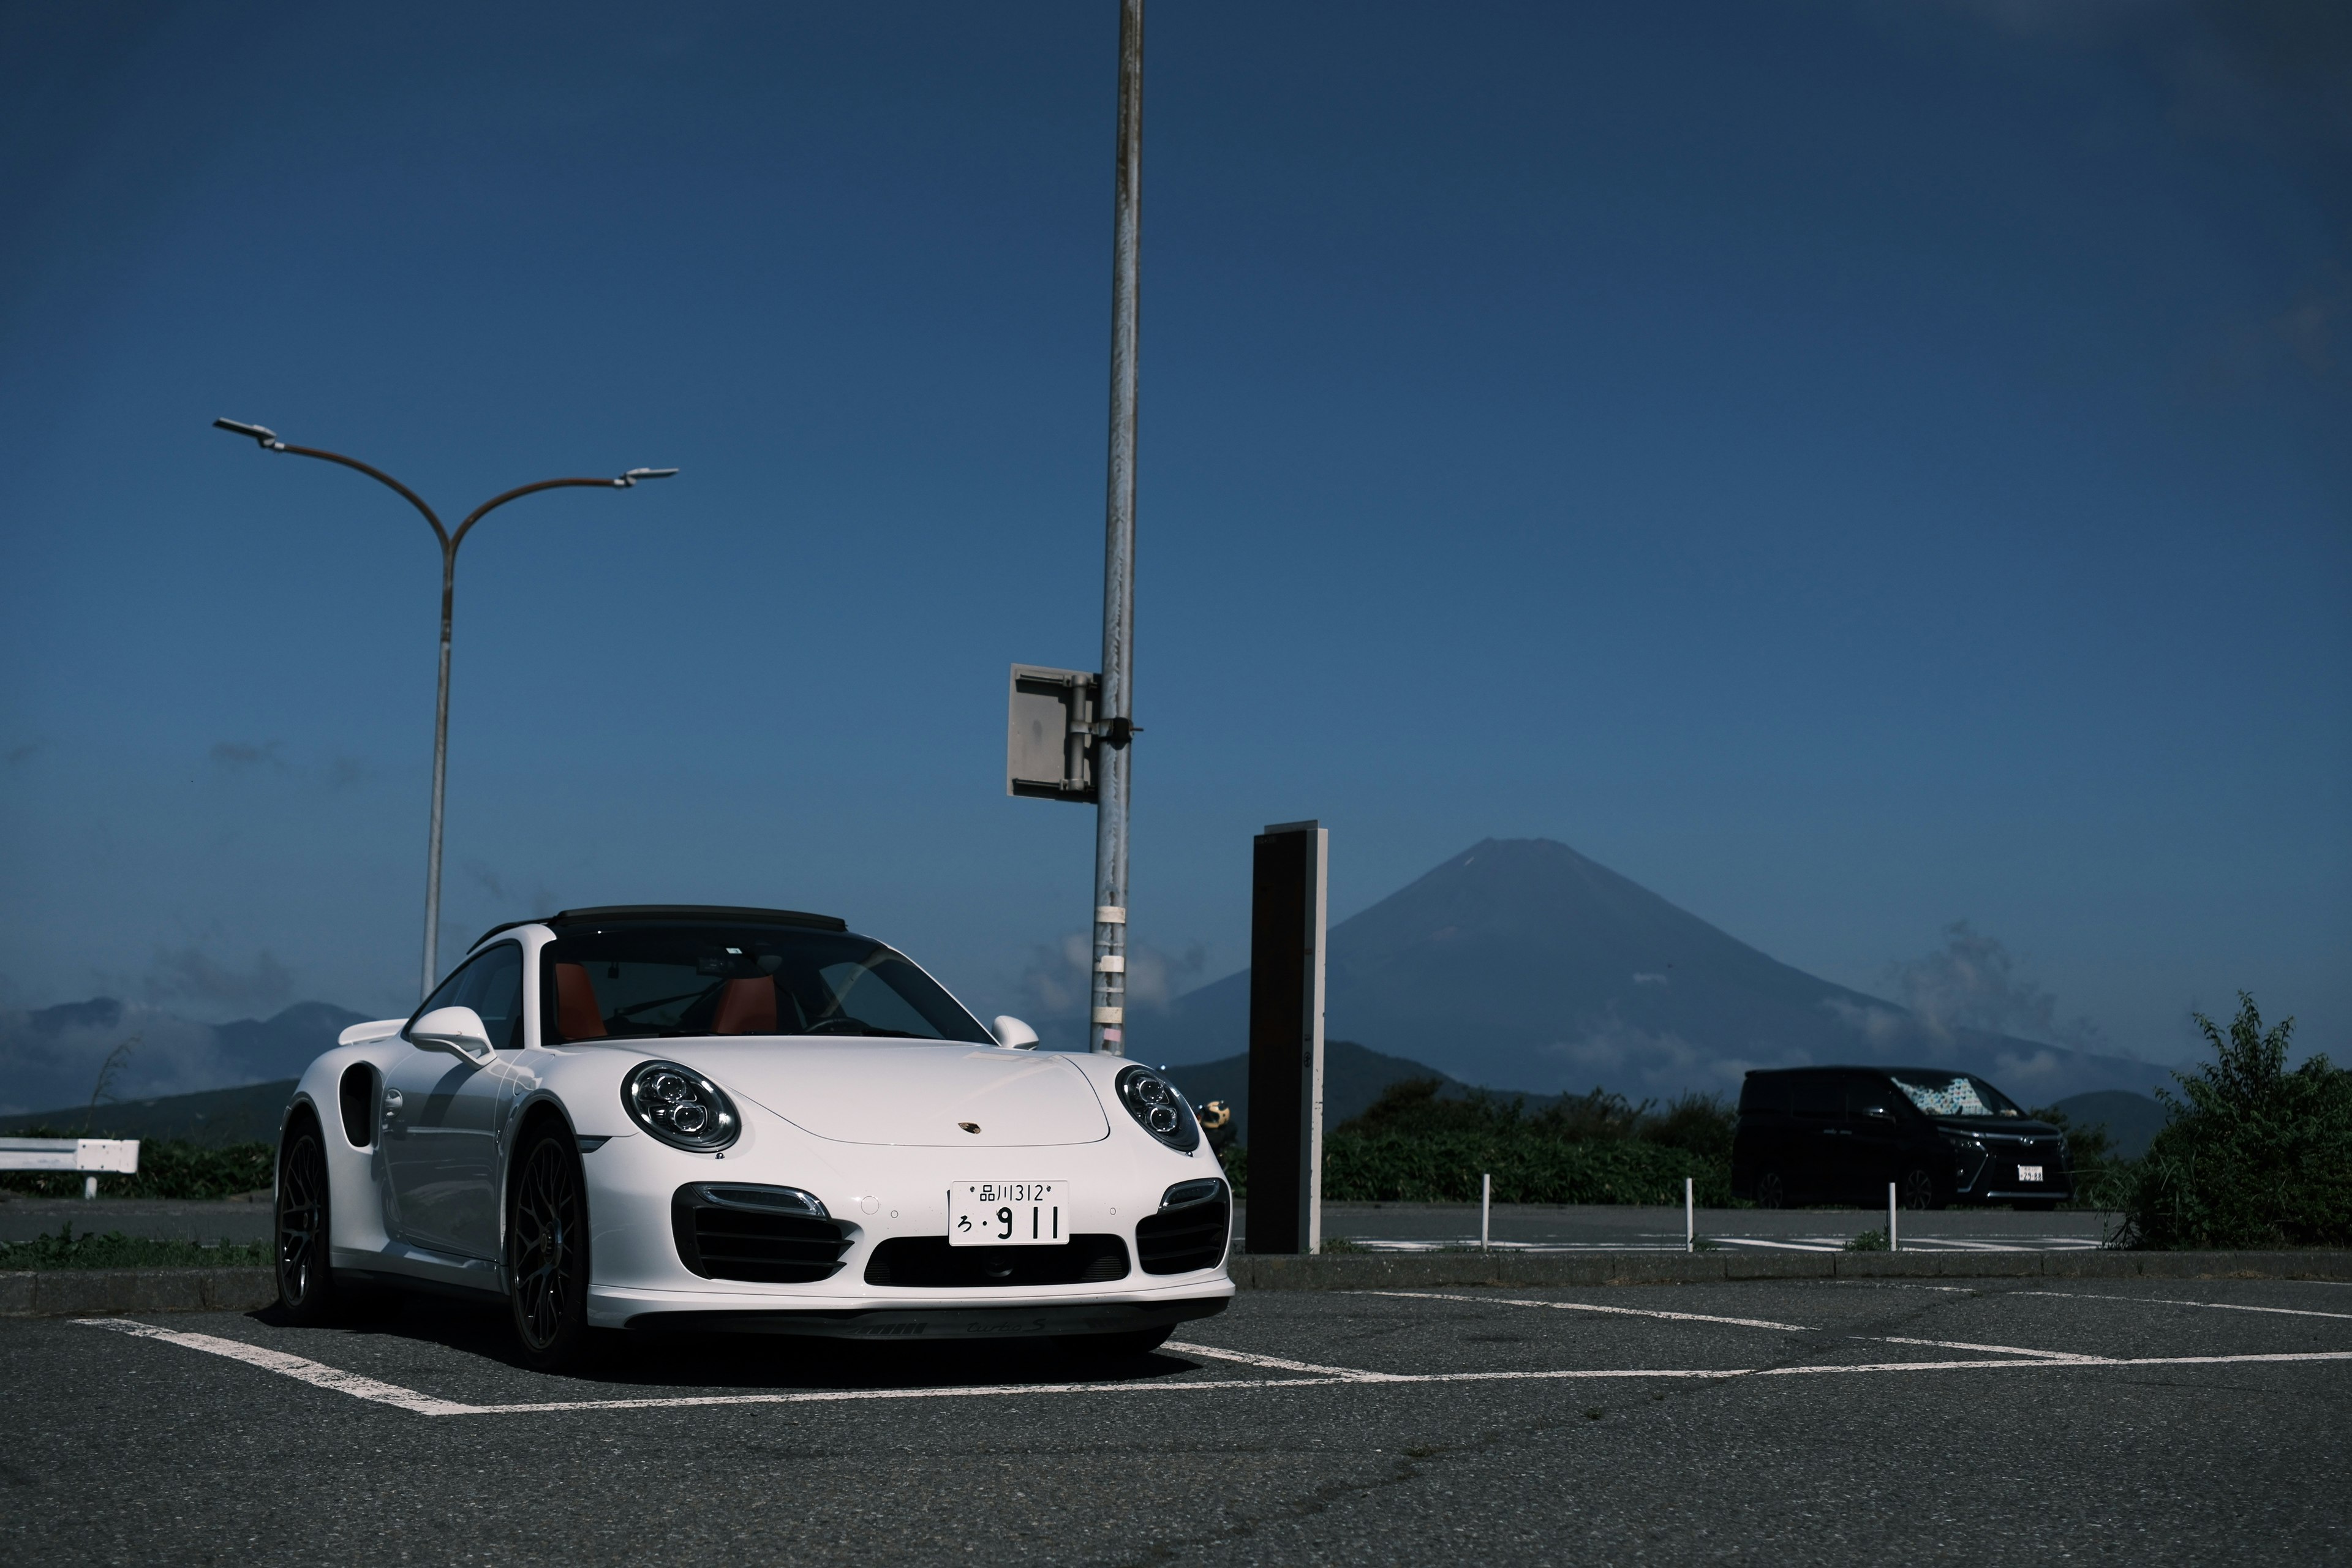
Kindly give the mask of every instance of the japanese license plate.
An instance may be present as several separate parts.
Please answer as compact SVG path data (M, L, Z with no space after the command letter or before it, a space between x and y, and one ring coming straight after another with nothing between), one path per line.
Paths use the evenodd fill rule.
M2043 1167L2040 1165L2021 1165L2017 1166L2018 1179L2021 1182L2040 1183L2043 1180Z
M959 1182L949 1192L949 1240L955 1247L1062 1245L1070 1239L1065 1215L1067 1195L1061 1182Z

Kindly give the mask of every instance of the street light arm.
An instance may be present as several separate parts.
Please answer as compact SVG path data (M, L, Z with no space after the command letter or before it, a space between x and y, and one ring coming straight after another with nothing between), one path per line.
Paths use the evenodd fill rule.
M480 505L460 523L450 539L449 548L453 553L470 530L489 512L511 501L530 494L559 488L590 487L594 488L628 488L634 481L624 479L561 478L540 481L516 488L495 497Z
M631 489L641 479L671 477L677 469L636 468L613 479L565 478L544 480L509 490L482 504L464 520L451 537L448 547L452 553L473 526L490 511L510 501L530 494L552 489L578 487Z
M369 476L400 494L424 516L446 552L453 547L451 538L436 513L417 494L395 479L367 463L332 451L289 445L267 427L217 417L214 422L215 427L256 439L262 449L292 454L336 463Z

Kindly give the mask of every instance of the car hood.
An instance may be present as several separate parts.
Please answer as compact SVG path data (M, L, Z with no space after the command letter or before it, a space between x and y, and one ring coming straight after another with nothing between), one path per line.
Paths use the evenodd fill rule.
M713 1041L674 1041L676 1059L702 1070L726 1089L820 1138L850 1143L913 1146L1018 1147L1096 1142L1108 1138L1109 1127L1101 1104L1083 1071L1055 1056L957 1043L750 1037Z
M2054 1138L2062 1135L2053 1124L2035 1120L2009 1117L1933 1117L1929 1120L1939 1129L1949 1132L1980 1136L1984 1135L2038 1140Z

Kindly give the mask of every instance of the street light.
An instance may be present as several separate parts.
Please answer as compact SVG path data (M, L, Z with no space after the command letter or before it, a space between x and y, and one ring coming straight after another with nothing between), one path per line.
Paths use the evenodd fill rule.
M254 440L264 449L330 461L363 473L399 493L425 517L440 544L443 568L439 657L421 995L429 994L436 978L438 933L455 569L457 549L470 530L488 513L523 496L557 488L585 487L627 489L643 480L675 476L677 468L635 468L611 479L565 478L538 481L499 494L472 510L453 532L446 529L430 506L406 486L371 465L332 451L289 445L267 427L218 417L214 426Z

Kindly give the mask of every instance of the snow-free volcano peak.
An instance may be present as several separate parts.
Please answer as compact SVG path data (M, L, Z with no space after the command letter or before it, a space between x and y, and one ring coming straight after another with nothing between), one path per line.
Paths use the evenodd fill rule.
M1749 1068L1844 1061L1948 1067L1980 1072L2030 1104L2095 1089L2145 1089L2165 1078L2158 1066L1976 1030L1939 1027L1896 1005L1821 979L1776 960L1557 840L1485 839L1331 930L1328 940L1327 1035L1431 1065L1465 1082L1547 1094L1603 1087L1642 1099L1691 1090L1733 1094ZM1244 970L1179 997L1165 1016L1135 1019L1136 1054L1157 1060L1203 1061L1246 1049L1248 973Z

